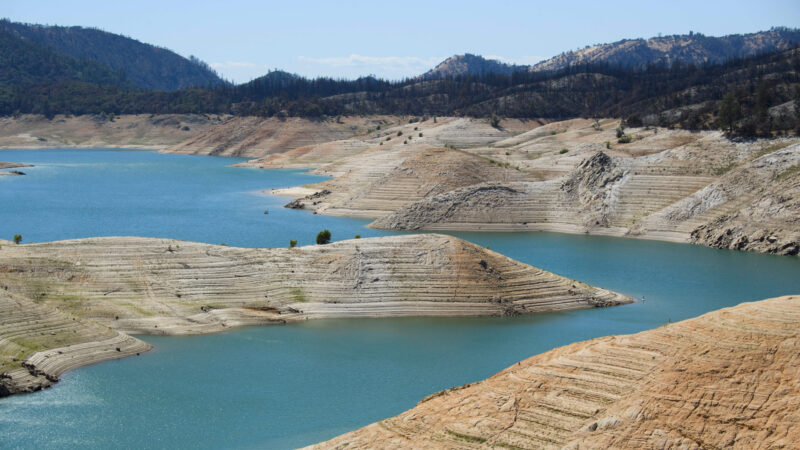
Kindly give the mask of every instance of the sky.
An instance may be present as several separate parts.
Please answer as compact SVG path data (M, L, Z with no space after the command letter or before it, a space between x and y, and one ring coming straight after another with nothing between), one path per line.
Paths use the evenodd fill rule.
M800 0L656 1L505 1L497 0L423 1L409 0L393 2L369 1L341 1L159 0L0 0L0 15L13 21L54 25L95 27L170 49L184 56L193 55L208 63L225 78L235 82L245 82L272 69L280 69L306 76L328 76L350 78L367 75L396 79L421 74L451 55L471 53L519 64L531 64L565 51L622 39L698 32L713 36L753 32L776 26L800 27Z

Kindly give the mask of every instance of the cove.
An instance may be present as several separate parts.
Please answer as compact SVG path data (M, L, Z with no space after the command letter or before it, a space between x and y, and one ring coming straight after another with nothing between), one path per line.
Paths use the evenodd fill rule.
M685 245L592 236L545 233L453 233L458 236L538 267L647 300L621 307L512 318L440 319L428 318L312 321L286 326L245 328L222 334L181 338L142 336L157 349L138 357L108 362L69 372L52 390L0 400L0 447L85 448L131 447L144 448L284 448L311 444L409 409L423 397L438 390L482 379L520 360L561 345L598 336L636 332L746 301L800 292L800 258L742 253ZM227 167L231 159L110 150L39 150L35 151L0 151L0 160L35 164L26 177L0 177L0 237L22 233L26 241L127 234L169 237L246 246L285 246L290 238L309 244L319 229L330 228L336 241L356 234L377 235L384 232L364 228L366 221L325 217L281 208L286 199L258 195L260 189L310 183L320 179L297 171L261 171Z

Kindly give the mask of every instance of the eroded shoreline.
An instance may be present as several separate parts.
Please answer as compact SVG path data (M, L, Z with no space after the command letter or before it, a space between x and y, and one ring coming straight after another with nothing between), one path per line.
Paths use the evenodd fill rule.
M797 363L800 313L800 296L795 295L745 303L635 334L602 337L561 347L519 362L485 380L453 388L425 397L411 410L308 448L603 448L724 448L793 447L799 438L795 412L800 396L796 387L800 374Z
M320 318L433 316L501 316L618 305L634 301L626 296L540 270L454 237L430 234L348 240L331 244L285 249L247 249L154 238L93 238L38 244L15 245L3 240L0 252L0 303L7 319L0 330L4 393L28 392L50 385L62 372L88 363L144 352L149 346L127 334L153 334L174 335L212 333L243 325L277 324Z

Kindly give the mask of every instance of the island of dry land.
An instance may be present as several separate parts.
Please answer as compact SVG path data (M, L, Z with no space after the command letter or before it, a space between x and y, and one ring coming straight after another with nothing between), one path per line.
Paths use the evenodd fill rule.
M31 167L30 165L17 163L13 163L0 161L0 169L14 169L24 167ZM12 170L10 171L0 171L0 176L7 175L24 175L24 172L17 170Z
M23 245L0 242L0 395L33 391L49 385L69 369L104 360L137 354L149 349L148 345L128 334L194 334L218 332L238 325L275 324L318 318L345 317L450 316L513 315L617 305L632 302L632 298L543 271L451 236L429 234L360 239L292 249L248 249L152 238L98 238Z
M320 449L391 448L612 448L629 449L652 448L795 448L800 440L800 421L797 414L800 397L800 296L789 296L738 305L633 335L606 337L568 345L531 358L514 365L484 381L449 389L423 399L414 409L312 447Z

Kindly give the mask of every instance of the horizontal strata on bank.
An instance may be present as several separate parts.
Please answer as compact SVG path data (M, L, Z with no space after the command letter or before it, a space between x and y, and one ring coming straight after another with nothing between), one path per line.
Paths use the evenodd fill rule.
M568 345L530 358L512 366L483 381L442 391L423 399L412 410L311 447L316 449L401 448L616 448L627 449L654 448L793 448L800 439L796 413L799 402L800 355L800 296L789 296L742 304L637 334L605 337Z
M0 328L0 385L6 394L33 390L49 385L64 371L98 361L147 351L148 345L127 334L196 334L217 332L241 325L274 324L321 318L427 316L502 316L617 305L632 302L631 298L538 269L454 237L428 234L361 239L290 249L248 249L163 239L122 237L84 239L37 244L17 245L3 240L0 249L0 305L5 320Z

